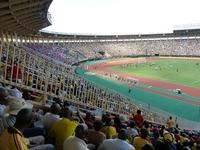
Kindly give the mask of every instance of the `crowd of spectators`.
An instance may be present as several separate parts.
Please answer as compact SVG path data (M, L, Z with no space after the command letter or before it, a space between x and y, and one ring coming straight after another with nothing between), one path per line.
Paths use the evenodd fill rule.
M63 62L69 64L88 59L93 59L98 58L126 56L149 55L159 54L162 55L188 55L195 56L200 55L200 39L159 39L153 40L149 39L141 40L143 39L135 41L111 41L97 42L99 41L93 42L79 42L57 43L54 44L50 43L45 43L43 44L39 43L35 43L23 44L27 47L33 50L41 53L52 58ZM97 53L103 50L104 54Z
M35 107L27 100L22 98L24 93L17 89L9 89L4 87L0 87L0 94L1 98L0 103L0 149L5 150L25 150L29 149L32 150L200 150L200 132L198 131L180 129L171 116L166 121L166 125L155 124L144 119L145 116L141 110L137 110L137 112L133 112L132 117L128 117L124 115L118 115L107 112L103 113L102 116L95 116L94 111L89 111L79 106L67 101L62 101L55 98L50 106L42 107Z

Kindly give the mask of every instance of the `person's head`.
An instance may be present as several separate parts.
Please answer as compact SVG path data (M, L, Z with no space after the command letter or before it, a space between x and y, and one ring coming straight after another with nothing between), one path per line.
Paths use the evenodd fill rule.
M72 119L73 114L71 110L70 112L70 110L65 108L66 109L62 109L61 111L61 115L62 117Z
M129 126L131 127L129 128L135 128L135 122L133 121L131 121Z
M53 103L51 106L50 111L51 109L51 113L55 114L59 114L61 109L60 105L56 103Z
M2 87L0 87L0 97L4 99L5 98L10 95L9 94L9 93L7 89ZM1 101L0 100L0 102L1 102Z
M88 120L92 118L92 116L90 112L86 112L86 114L85 119L89 119Z
M87 127L85 124L81 124L77 126L75 130L75 136L81 139L84 139L86 135Z
M119 133L118 134L118 138L122 140L126 140L127 138L127 130L125 129L120 129Z
M148 130L144 128L140 130L140 134L141 138L146 139L149 134Z
M154 149L151 145L147 144L145 144L142 148L141 150L154 150Z
M172 120L172 116L170 116L169 119Z
M19 129L19 128L23 130L24 128L28 128L31 124L34 118L34 113L33 115L32 109L24 108L25 109L21 109L18 113L16 117L16 121L14 126Z
M32 80L32 74L29 74L28 76L28 80Z
M70 105L71 104L67 101L64 101L63 106L64 108L68 108Z
M172 143L174 139L174 138L173 134L169 133L165 133L163 137L163 141L166 143Z
M111 118L107 117L105 120L106 126L110 126L111 124Z
M154 139L158 139L159 137L160 136L158 131L156 130L154 131L153 132L153 137Z
M58 105L62 105L62 100L56 97L54 97L53 100L54 102L60 104Z
M141 110L137 110L137 114L140 115L141 115Z
M95 131L100 131L103 126L103 123L102 122L97 120L97 121L94 122L94 127Z
M146 129L150 127L149 122L145 121L144 122L143 124Z

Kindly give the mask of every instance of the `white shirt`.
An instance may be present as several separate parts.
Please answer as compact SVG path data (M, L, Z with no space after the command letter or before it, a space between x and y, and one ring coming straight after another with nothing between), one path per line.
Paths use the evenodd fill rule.
M71 136L67 138L64 142L63 146L63 150L90 150L87 148L87 144L81 139L75 136Z
M47 132L50 128L51 128L54 123L61 119L59 116L59 115L54 114L50 113L47 113L43 116L42 121L42 122Z
M18 89L14 88L15 89L8 89L10 97L11 96L13 96L18 98L22 98L22 91L21 93Z
M135 148L130 144L126 141L125 140L117 139L106 139L108 140L104 140L104 142L99 146L98 150L135 150Z
M0 103L0 117L3 116L4 116L6 107L5 105L1 105Z
M134 137L139 135L137 130L134 128L130 128L129 126L128 130L128 134Z

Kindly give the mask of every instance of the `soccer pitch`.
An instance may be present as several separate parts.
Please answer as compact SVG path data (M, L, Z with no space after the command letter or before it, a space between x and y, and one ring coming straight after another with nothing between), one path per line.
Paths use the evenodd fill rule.
M148 78L158 80L165 81L171 83L179 84L194 87L200 87L200 61L196 60L178 59L168 59L165 58L161 59L152 61L140 62L132 64L117 66L110 67L109 69L115 71L134 75L140 77Z
M123 95L129 98L137 105L141 105L146 108L149 106L152 111L164 114L168 117L169 113L173 116L178 118L178 122L182 121L186 126L195 127L200 120L199 116L200 114L200 96L199 92L200 82L200 75L199 77L200 69L200 58L173 57L161 57L143 58L138 58L131 58L123 59L119 58L110 60L105 60L100 62L96 61L89 62L89 70L81 67L76 69L76 73L80 75L88 80L93 82L99 86L106 89L110 89ZM130 94L128 91L131 85L115 80L110 80L112 75L116 75L120 76L124 78L133 78L138 79L138 83L132 86L132 91ZM181 89L182 94L178 94L175 89ZM91 75L86 72L94 72L98 75ZM100 76L97 76L101 74L106 75L107 78ZM84 64L87 66L88 62ZM185 123L184 119L187 120Z

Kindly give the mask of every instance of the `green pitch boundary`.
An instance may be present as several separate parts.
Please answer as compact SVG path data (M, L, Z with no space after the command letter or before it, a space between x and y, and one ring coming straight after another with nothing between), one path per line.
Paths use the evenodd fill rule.
M195 101L196 102L200 102L200 98L199 98L189 95L183 93L181 94L176 93L176 92L165 89L154 87L147 85L139 83L138 82L138 86L139 86L152 89L158 91L168 94L175 96L181 97L184 98Z

